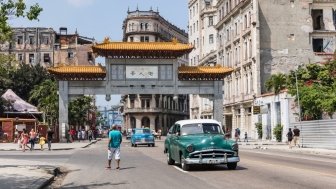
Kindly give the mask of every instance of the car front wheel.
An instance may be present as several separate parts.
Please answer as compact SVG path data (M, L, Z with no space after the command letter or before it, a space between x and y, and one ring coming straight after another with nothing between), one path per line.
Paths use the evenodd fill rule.
M167 164L170 165L174 165L175 161L172 159L171 159L169 150L168 149L166 153L167 155Z
M185 160L183 156L184 155L180 155L180 159L181 167L184 171L188 171L190 169L190 165L186 164Z
M229 170L235 170L237 166L237 162L233 163L228 163L227 166Z

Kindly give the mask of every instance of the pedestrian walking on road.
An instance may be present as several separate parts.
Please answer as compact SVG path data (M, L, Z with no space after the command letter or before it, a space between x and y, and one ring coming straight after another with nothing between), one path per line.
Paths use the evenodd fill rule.
M115 162L116 160L117 165L116 169L119 170L120 168L120 145L122 141L122 135L120 131L118 130L116 125L113 125L112 127L112 131L109 132L108 153L108 167L107 165L106 169L111 169L111 162L114 155Z
M31 128L30 134L29 132L30 138L30 140L29 141L31 145L30 149L31 151L34 150L34 147L37 134L36 133L33 128L32 130Z
M49 127L46 135L46 137L48 144L48 149L50 152L51 148L51 145L53 137L54 132L53 132Z
M245 141L248 142L248 138L247 133L248 132L245 132L244 136L245 134L244 139L244 143Z
M295 125L293 130L294 138L293 137L294 148L297 144L300 149L299 139L300 135L300 131Z
M289 130L286 136L287 136L288 140L289 149L290 148L292 148L291 144L292 146L293 133L290 127Z
M82 137L82 140L85 141L86 139L86 133L84 129L82 129L81 133Z
M78 130L77 133L77 137L79 142L80 142L82 138L82 134L81 130Z
M90 143L93 138L93 133L92 129L89 129L88 132L88 137Z

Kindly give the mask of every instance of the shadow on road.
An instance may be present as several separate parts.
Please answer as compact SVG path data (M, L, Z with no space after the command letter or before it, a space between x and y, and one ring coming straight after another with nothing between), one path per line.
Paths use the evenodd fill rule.
M238 167L234 170L229 170L226 165L194 165L190 168L189 172L201 172L212 171L210 172L215 171L238 171L247 170L248 168L240 166L236 166Z
M130 183L123 181L125 182L110 183L112 182L99 183L84 185L79 185L77 186L73 184L75 183L70 183L65 185L60 188L65 189L89 189L94 187L111 186L115 186L128 184Z
M120 170L124 170L137 168L135 167L121 167Z

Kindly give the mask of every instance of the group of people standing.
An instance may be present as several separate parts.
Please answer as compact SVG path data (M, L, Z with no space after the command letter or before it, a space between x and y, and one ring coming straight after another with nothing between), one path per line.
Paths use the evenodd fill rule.
M45 137L33 129L28 133L28 132L25 128L20 134L18 130L15 131L16 138L20 148L22 148L22 151L25 152L27 147L28 150L29 148L31 152L32 151L35 149L35 143L38 143L40 146L42 151L43 149L44 151L44 145L46 142L47 140L48 146L48 150L51 150L51 145L53 137L53 133L55 133L49 128ZM30 144L30 146L27 145Z
M295 125L293 131L292 130L290 127L289 130L286 136L287 136L289 148L292 148L294 146L295 148L296 144L300 149L299 139L300 135L300 131Z
M95 129L91 129L91 128L87 130L83 129L76 130L73 128L68 131L67 143L68 142L75 142L73 141L78 140L80 142L82 139L83 141L88 140L91 142L91 140L95 140L97 136L97 133Z

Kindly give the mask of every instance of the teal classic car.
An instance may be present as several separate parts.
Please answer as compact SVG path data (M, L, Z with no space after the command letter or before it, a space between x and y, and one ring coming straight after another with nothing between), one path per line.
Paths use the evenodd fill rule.
M131 146L133 147L137 147L139 145L148 145L148 147L152 146L153 148L155 145L155 141L154 137L151 132L149 128L134 128L136 129L132 129L131 140Z
M240 159L238 153L238 144L234 141L225 139L225 137L220 123L215 120L207 119L195 119L193 120L185 120L177 121L170 129L166 138L164 151L167 156L167 164L172 165L176 162L180 163L183 170L189 170L191 165L196 164L227 164L228 169L235 170Z

